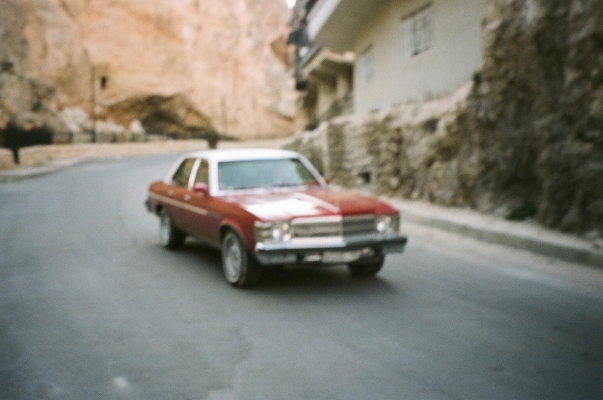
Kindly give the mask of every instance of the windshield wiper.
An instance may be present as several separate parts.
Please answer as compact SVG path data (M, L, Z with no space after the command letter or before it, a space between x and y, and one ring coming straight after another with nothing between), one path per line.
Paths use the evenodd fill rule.
M277 184L269 186L270 187L286 187L301 186L301 184L297 183L280 183L282 184Z

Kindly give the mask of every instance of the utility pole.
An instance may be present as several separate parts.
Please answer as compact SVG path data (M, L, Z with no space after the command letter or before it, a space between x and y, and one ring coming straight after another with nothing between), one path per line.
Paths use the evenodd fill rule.
M300 16L301 10L303 6L304 1L300 0L296 0L294 8L293 19L293 23L292 30L295 32L299 32L300 26ZM302 73L300 59L300 47L299 43L295 43L295 74L296 82L301 80Z
M93 65L91 65L90 91L91 93L91 108L92 130L92 142L96 142L97 137L96 136L96 67Z
M300 52L303 47L307 46L308 42L305 27L306 21L305 8L308 0L296 0L293 11L292 30L288 39L288 44L293 44L295 47L294 55L296 87L297 90L305 90L307 83L303 78L303 74L301 62L301 56Z

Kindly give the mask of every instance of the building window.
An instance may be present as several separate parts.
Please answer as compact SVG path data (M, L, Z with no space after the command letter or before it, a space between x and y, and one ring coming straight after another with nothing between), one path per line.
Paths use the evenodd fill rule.
M403 18L404 59L408 59L428 50L433 46L433 16L432 5L430 4Z
M368 83L372 78L374 72L373 61L373 54L372 45L369 45L360 55L358 62L358 70L359 74L360 82L364 84Z

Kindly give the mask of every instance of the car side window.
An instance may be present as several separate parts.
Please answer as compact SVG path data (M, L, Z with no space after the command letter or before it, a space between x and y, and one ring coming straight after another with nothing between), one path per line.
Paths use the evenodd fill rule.
M209 184L209 165L207 160L202 159L200 162L199 168L198 168L194 183L202 183Z
M188 184L191 173L196 160L193 158L186 158L178 168L174 175L172 180L175 185L183 187L188 187Z

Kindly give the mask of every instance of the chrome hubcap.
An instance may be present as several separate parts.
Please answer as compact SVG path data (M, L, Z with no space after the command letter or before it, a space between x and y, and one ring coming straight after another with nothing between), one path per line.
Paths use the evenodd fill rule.
M224 250L224 267L227 278L229 282L233 283L237 281L240 277L243 259L242 250L236 238L230 235L226 239Z
M168 243L171 233L171 223L169 217L167 213L163 213L160 222L160 237L161 241L164 245Z

